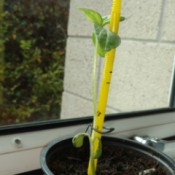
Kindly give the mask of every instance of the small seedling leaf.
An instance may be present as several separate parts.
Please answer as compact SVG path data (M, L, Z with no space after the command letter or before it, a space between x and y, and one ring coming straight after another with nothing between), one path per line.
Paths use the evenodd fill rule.
M108 29L104 29L103 27L99 26L95 26L95 30L97 37L99 46L100 46L102 50L106 52L119 46L121 42L121 39L120 38L116 33L112 32Z
M98 47L99 48L97 48L99 56L101 57L105 57L106 50L105 52L100 46L99 44Z
M102 17L99 13L91 9L85 8L80 8L80 10L84 13L87 18L88 19L92 22L97 25L102 26L103 22Z
M108 16L103 16L102 18L103 22L103 26L104 26L110 23L110 15L106 15ZM120 16L120 22L124 21L125 19L125 17L124 16Z
M75 135L72 140L73 145L77 148L79 148L83 146L84 138L86 135L85 133L80 133L76 135Z
M124 21L126 18L124 16L120 16L120 22Z
M103 22L103 26L104 26L110 23L110 15L106 15L108 16L103 16L102 18Z
M97 51L100 57L104 57L106 52L103 50L97 42L96 39L96 35L93 31L92 36L92 40L95 47L97 43L98 44L97 47Z
M103 43L102 48L106 51L110 51L110 50L115 48L119 46L121 44L121 40L119 36L115 33L110 31L111 30L106 30L107 36L106 35L105 33L104 37L106 36L106 40L105 38L102 37L104 36L100 36L100 42Z

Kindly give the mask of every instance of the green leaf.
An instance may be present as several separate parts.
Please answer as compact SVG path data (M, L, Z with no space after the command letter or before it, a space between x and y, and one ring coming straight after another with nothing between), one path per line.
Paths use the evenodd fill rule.
M94 46L96 46L96 42L98 45L97 46L97 51L100 57L104 57L106 52L106 51L103 50L97 42L97 41L96 40L96 36L94 32L92 34L92 40L94 44Z
M99 44L97 50L100 57L105 57L106 50L105 52L100 46Z
M102 17L99 13L91 9L85 8L80 8L80 9L90 21L97 25L102 26L103 22Z
M32 44L31 41L32 40L21 40L20 43L20 47L24 50L29 50L30 49Z
M99 46L100 46L102 50L107 52L108 51L117 47L121 44L121 40L119 36L116 33L112 32L108 29L104 29L103 27L99 26L96 25L95 28L95 33L97 37Z
M126 18L124 16L120 16L120 22L124 21Z
M108 16L103 16L102 18L103 22L103 26L104 26L110 23L110 15L106 15Z
M79 148L83 146L84 138L86 136L88 136L84 133L80 133L76 135L75 135L72 140L73 145L77 148Z
M102 25L104 26L110 23L110 15L106 15L108 16L104 16L102 17L103 23ZM120 22L124 21L125 19L125 17L121 16L120 17Z

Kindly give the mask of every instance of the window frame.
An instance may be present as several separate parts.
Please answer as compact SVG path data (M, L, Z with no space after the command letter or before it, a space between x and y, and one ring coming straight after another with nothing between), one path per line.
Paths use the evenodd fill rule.
M91 116L86 116L88 117L84 117L65 119L57 119L44 121L27 123L21 124L17 124L4 126L0 126L0 136L14 134L29 132L39 131L51 129L59 128L84 124L92 123L93 117ZM106 121L126 119L138 117L145 117L145 116L149 117L150 115L159 114L170 113L175 111L175 108L173 107L171 108L162 108L147 110L139 111L125 112L121 113L107 114L105 120Z
M92 123L92 116L83 118L69 119L53 121L48 121L32 124L31 123L27 124L12 126L5 126L0 128L0 137L1 141L0 150L0 174L8 175L11 174L16 174L30 171L35 170L40 168L40 153L43 148L50 142L55 139L65 137L71 137L79 132L84 132L88 126L88 125ZM150 136L161 138L173 137L175 134L173 133L175 125L174 112L175 114L175 108L163 108L159 109L156 109L144 111L140 111L130 112L124 113L112 114L106 116L105 126L109 127L113 127L116 129L111 133L106 136L118 137L122 137L129 138L135 135L141 136L145 135ZM12 141L16 138L21 138L22 143L22 147L16 147ZM169 150L168 155L172 155L175 159L175 149Z

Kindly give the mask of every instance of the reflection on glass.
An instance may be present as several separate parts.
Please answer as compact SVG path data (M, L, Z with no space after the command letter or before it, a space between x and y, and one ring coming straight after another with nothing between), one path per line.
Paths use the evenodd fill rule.
M61 1L57 0L0 0L0 125L10 124L33 121L59 118L61 99L63 87L64 65L65 47L67 32L67 25L69 6L68 0Z

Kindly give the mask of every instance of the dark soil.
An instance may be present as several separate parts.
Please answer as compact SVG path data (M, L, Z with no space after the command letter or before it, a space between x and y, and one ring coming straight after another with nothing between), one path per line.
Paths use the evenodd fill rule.
M116 147L110 145L110 146L105 147L104 145L103 152L103 153L98 162L98 165L96 175L167 175L169 174L166 168L163 166L156 160L133 150L128 150L124 148ZM87 148L75 149L77 148L67 148L66 152L66 156L65 154L64 157L62 153L54 153L54 158L52 162L51 161L49 166L52 171L55 175L87 175L87 171L89 155L89 152Z

